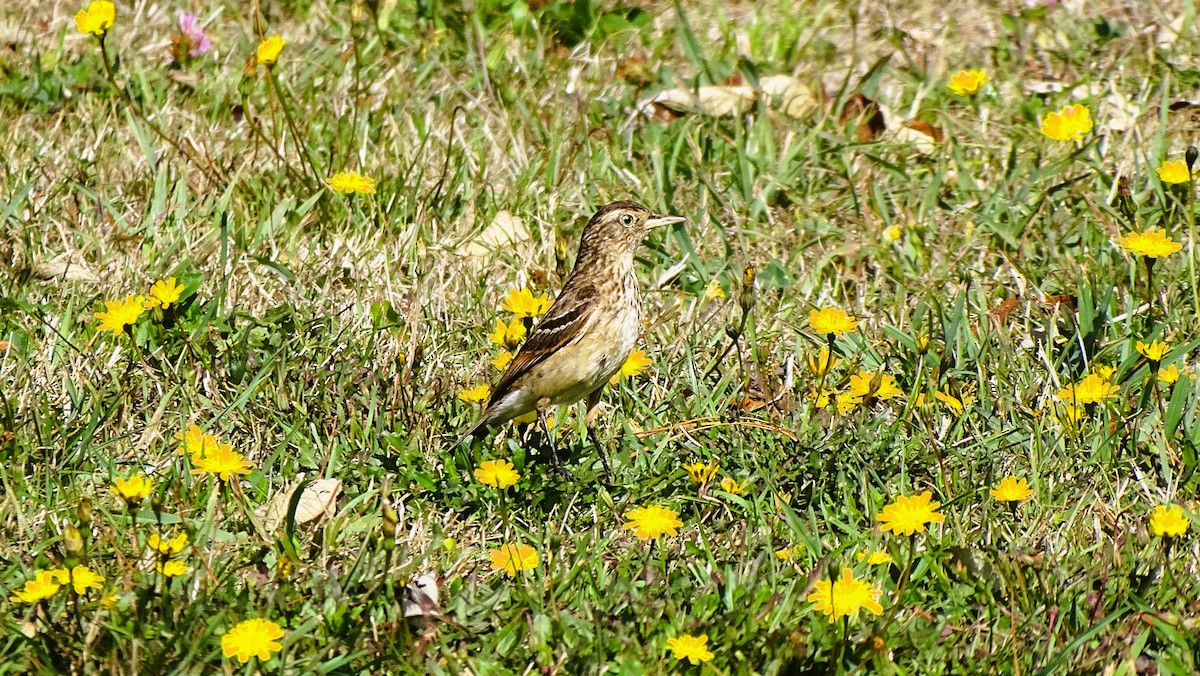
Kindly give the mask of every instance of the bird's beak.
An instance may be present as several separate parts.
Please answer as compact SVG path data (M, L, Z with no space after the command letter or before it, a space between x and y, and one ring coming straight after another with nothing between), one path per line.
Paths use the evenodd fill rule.
M655 215L646 220L646 226L648 229L652 229L676 223L684 222L687 219L677 216L659 215Z

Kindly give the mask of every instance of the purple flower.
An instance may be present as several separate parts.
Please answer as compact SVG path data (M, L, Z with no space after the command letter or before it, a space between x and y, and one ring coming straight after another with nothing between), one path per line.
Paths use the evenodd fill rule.
M180 32L189 48L189 57L198 57L209 51L213 45L200 24L197 16L189 12L180 11L178 15Z

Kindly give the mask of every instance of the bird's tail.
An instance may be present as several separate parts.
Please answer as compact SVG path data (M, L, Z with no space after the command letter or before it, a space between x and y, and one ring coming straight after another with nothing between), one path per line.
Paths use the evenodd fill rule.
M451 448L456 448L466 441L473 439L477 439L485 436L488 431L489 426L487 417L483 416L454 443Z

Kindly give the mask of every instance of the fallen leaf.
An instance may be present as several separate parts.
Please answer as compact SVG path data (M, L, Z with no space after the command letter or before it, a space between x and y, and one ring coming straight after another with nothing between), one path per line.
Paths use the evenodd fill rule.
M903 121L892 133L892 137L896 142L909 144L919 153L923 155L931 155L936 149L936 142L942 141L944 137L943 131L921 120L913 119Z
M99 282L98 277L82 264L63 258L36 264L31 268L34 275L42 279L55 279L71 281Z
M876 103L860 93L855 93L847 99L842 111L839 121L843 126L849 122L858 119L862 120L857 127L855 132L856 138L859 142L867 142L875 139L887 129L885 117Z
M751 87L744 85L738 86L702 86L695 90L679 88L662 91L650 99L649 104L656 104L680 112L697 113L717 117L739 115L748 111L752 107L757 95Z
M509 248L513 245L529 239L530 235L529 231L523 220L507 211L502 210L497 213L490 224L476 237L460 246L456 253L470 257L481 257L491 255L498 251Z
M813 90L794 77L783 75L761 77L759 84L762 91L768 98L770 107L792 118L801 118L809 114L819 106L819 100Z
M314 521L332 510L343 483L336 479L322 479L313 481L306 486L298 501L295 516L295 523L299 525ZM278 493L269 501L255 511L269 533L282 525L286 518L291 499L300 484L293 483Z

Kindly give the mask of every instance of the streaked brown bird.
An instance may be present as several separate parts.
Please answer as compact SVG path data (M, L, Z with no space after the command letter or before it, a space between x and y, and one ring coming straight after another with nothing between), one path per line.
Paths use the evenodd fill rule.
M555 302L531 332L501 376L479 420L455 445L479 436L517 417L537 410L553 452L557 454L545 423L546 413L552 406L572 404L586 398L588 411L585 420L589 436L598 449L606 472L611 473L602 446L595 437L594 426L603 387L622 367L634 347L641 330L642 301L634 266L634 252L651 229L684 221L682 217L657 215L634 201L617 201L603 207L592 217L583 232L575 265Z

